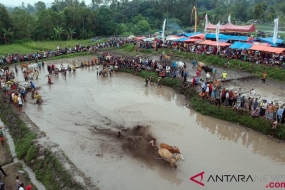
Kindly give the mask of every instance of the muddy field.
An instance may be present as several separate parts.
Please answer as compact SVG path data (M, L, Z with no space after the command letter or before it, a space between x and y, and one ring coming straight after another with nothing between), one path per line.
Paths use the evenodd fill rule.
M238 174L275 175L283 173L285 160L284 150L284 143L272 140L263 135L234 124L203 116L188 108L184 97L175 93L172 89L166 87L158 88L154 85L144 87L144 80L135 76L123 73L114 73L111 78L97 78L95 67L78 68L75 74L67 73L66 79L60 74L52 77L52 85L47 85L47 69L41 69L39 80L34 80L36 87L40 87L40 92L44 101L41 105L36 105L34 100L28 95L28 101L24 106L25 115L45 134L44 138L38 139L38 143L49 146L54 151L62 150L69 159L84 175L74 175L77 180L84 182L86 176L93 184L85 184L86 189L92 189L91 185L95 185L104 190L121 189L198 189L197 185L189 180L190 177L205 170L205 179L211 174ZM186 160L178 163L178 168L174 169L158 158L157 149L148 143L154 136L159 143L166 143L178 147ZM207 183L204 189L214 190L219 189L227 189L238 190L242 189L261 190L267 182L258 182L256 183ZM47 62L45 64L58 63L71 63L72 59ZM123 138L117 138L117 131L122 131ZM141 136L142 140L130 138L129 137ZM19 72L19 81L24 80ZM66 169L70 168L71 164L66 164ZM142 126L141 130L137 130L137 126Z

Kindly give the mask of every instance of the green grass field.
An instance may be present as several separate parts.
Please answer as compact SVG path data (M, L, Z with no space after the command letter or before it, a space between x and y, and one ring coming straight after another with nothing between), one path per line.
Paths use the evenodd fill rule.
M28 42L21 44L14 44L4 45L0 45L0 55L4 55L6 54L19 52L22 54L30 53L42 50L53 50L57 48L59 44L62 47L73 47L78 44L87 45L95 44L89 39L87 40L83 40L55 41L49 41L41 42L43 41L35 42ZM107 41L106 40L106 39L101 39L103 40L95 41L97 42L95 43Z

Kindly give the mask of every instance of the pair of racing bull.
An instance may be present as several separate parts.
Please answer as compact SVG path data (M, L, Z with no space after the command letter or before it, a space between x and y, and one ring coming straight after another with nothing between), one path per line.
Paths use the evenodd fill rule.
M179 149L175 146L171 146L165 143L161 143L160 145L156 145L156 139L155 139L151 141L150 142L151 145L159 148L158 151L159 155L165 160L171 164L171 166L176 168L177 167L176 163L181 160L184 161L186 161L185 160L182 155Z

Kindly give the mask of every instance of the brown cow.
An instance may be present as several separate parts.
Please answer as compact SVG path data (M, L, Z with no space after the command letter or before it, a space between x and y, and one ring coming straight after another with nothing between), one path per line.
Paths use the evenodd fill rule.
M31 63L24 63L26 64L22 64L20 65L21 69L26 68L28 68L28 65Z
M159 148L158 152L159 154L162 158L170 163L172 167L178 168L177 167L176 163L181 160L184 161L185 161L184 157L181 155L183 154L177 153L172 154L169 150L168 150L164 148L161 148L160 146L156 146Z
M174 146L171 146L165 143L161 143L159 146L161 148L166 149L170 152L173 153L177 153L181 154L180 149L179 151L178 147ZM150 142L150 143L152 146L158 146L156 145L155 145L156 141L156 139L155 139L151 141Z
M171 60L171 56L164 55L163 59L164 57L164 60Z

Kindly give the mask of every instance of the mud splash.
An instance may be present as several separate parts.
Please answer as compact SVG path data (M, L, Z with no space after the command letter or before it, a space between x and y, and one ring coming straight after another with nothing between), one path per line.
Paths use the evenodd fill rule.
M133 157L142 161L149 165L153 165L156 158L160 158L156 147L152 147L150 144L151 139L152 140L156 138L151 134L150 127L151 126L147 126L137 125L137 126L130 128L119 127L117 131L116 130L94 127L92 130L94 134L107 136L110 140L115 141L120 145L123 151L129 154ZM102 143L101 148L106 148L106 142L104 142L104 146Z

